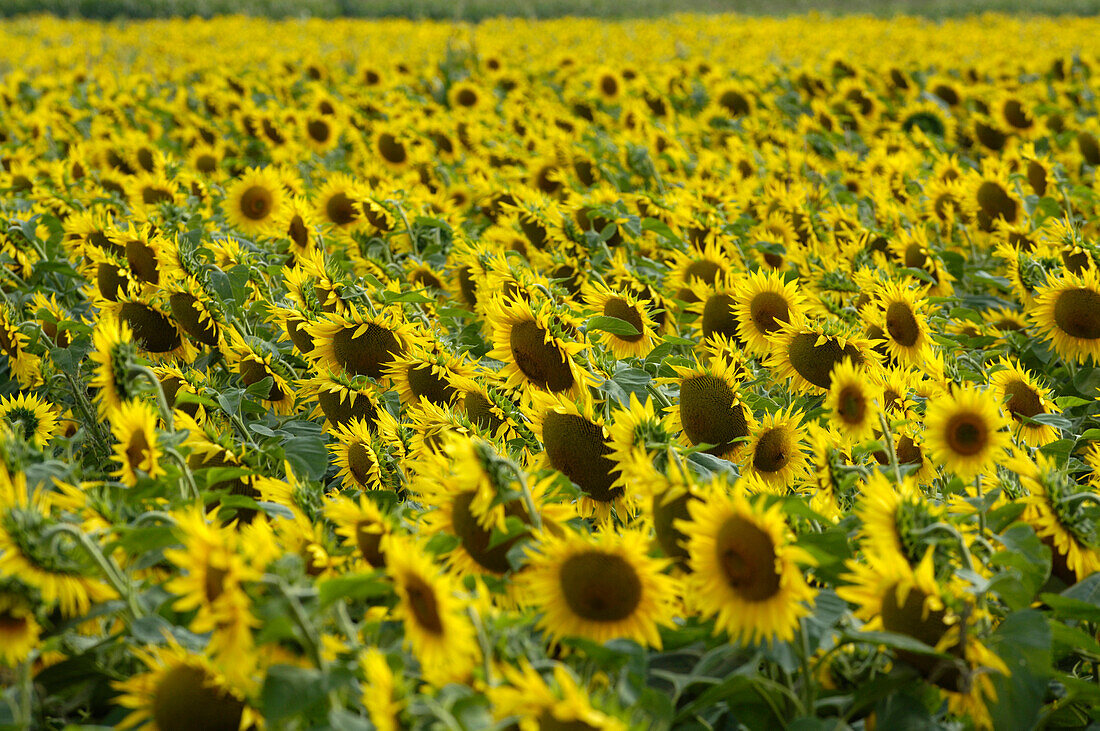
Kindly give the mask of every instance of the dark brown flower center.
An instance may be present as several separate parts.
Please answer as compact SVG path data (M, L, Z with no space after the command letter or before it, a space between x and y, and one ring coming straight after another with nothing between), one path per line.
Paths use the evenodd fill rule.
M684 433L692 444L709 444L716 445L706 451L717 456L731 451L735 441L748 435L748 425L744 405L734 403L735 391L722 379L708 373L687 378L681 383L679 410Z
M515 364L534 385L551 392L566 391L574 385L575 380L566 360L566 357L554 342L546 342L547 332L534 321L522 321L513 325L510 334L510 348Z
M593 550L570 557L563 562L560 571L561 588L566 602L573 613L588 621L597 622L616 622L629 618L635 611L643 599L643 589L641 581L633 565L620 556Z
M1055 324L1064 332L1072 337L1087 340L1100 339L1100 293L1088 288L1065 290L1058 294L1054 309Z
M611 485L615 480L612 471L615 464L608 456L613 451L603 437L600 426L579 415L548 412L543 420L543 439L547 457L553 467L564 474L594 500L602 502L609 502L624 494L620 486L612 489Z
M268 190L261 186L252 186L243 193L240 200L240 211L242 215L253 221L261 221L267 218L272 210L275 196Z
M769 535L751 522L739 516L734 516L727 520L718 531L715 544L719 566L726 582L744 600L752 602L766 601L776 595L780 588L780 576L776 570L776 557L774 545Z
M204 670L186 665L179 665L164 672L155 689L152 701L152 717L159 731L188 731L201 728L211 731L238 731L244 710L243 702L221 689L212 686Z

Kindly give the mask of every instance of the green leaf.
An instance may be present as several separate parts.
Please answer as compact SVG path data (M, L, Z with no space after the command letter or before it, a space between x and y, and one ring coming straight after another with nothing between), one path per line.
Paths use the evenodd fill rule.
M297 475L306 477L311 480L320 480L327 470L329 455L324 442L319 436L302 435L290 439L284 443L285 456L292 466Z
M932 647L918 640L907 635L883 631L861 631L857 633L843 633L840 638L840 643L874 644L919 655L935 657L943 659L950 659L948 655L937 651Z
M619 318L603 315L591 317L588 321L586 327L586 332L598 331L602 331L621 336L636 336L641 334L633 325L626 321Z
M1100 622L1100 607L1082 600L1051 593L1042 593L1041 598L1051 609L1054 617L1060 619L1096 622Z
M1047 620L1039 611L1028 609L1009 614L989 639L989 647L1001 657L1010 672L1009 676L993 672L988 675L996 691L997 703L988 704L994 726L998 731L1029 730L1037 726L1047 691L1047 681L1052 672L1052 634Z
M318 583L318 592L319 602L322 609L341 599L360 600L375 597L388 595L392 590L392 584L384 580L374 573L359 573L346 575L328 579Z
M273 665L268 670L261 693L261 698L265 721L273 723L302 713L320 705L326 696L323 674L315 668L304 668L285 665Z
M991 559L991 565L1005 567L1010 570L997 573L988 584L988 590L997 592L1011 609L1020 610L1028 606L1049 575L1051 564L1051 550L1042 543L1031 526L1023 523L1015 523L998 537L1005 549L995 554Z

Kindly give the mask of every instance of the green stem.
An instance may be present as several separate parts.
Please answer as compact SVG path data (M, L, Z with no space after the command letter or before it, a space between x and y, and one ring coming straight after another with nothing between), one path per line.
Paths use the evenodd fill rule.
M880 425L887 440L887 450L890 465L896 480L897 484L902 485L903 479L897 457L896 447L893 434L884 411L880 411L878 415Z
M147 366L135 364L130 365L132 372L143 376L153 385L162 419L168 430L174 431L174 419L172 410L168 403L163 387L159 379L153 371Z
M66 533L74 537L98 566L103 573L108 582L117 593L125 599L130 612L133 618L137 619L142 617L143 613L137 603L132 586L122 570L113 559L105 555L100 548L89 536L74 525L66 523L59 523L43 533L42 540L46 541L59 533Z
M166 447L164 452L177 463L180 468L183 478L183 487L181 490L181 494L184 499L197 499L202 496L186 459L174 448Z
M475 629L482 654L483 664L483 671L485 675L485 682L492 686L492 653L487 634L483 623L475 607L472 604L467 607L468 614Z
M321 650L321 643L315 629L310 623L301 602L291 591L290 587L283 578L275 575L267 574L264 578L265 583L275 587L287 601L290 607L292 616L301 631L306 649L317 668L323 669L325 664Z

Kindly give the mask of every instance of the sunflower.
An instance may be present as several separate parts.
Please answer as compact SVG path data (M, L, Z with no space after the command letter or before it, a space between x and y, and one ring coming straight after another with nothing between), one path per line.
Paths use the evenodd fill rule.
M373 568L380 569L386 567L386 555L382 549L383 544L393 532L391 520L365 495L360 495L358 502L344 495L338 495L325 503L323 511L326 518L335 524L335 533L343 539L343 544L357 553L360 558Z
M753 412L741 401L739 371L724 357L709 358L706 365L698 364L691 367L672 366L677 378L673 379L679 386L679 402L666 409L669 431L681 434L682 441L689 446L708 444L707 453L727 459L736 456L743 447L743 440L750 435L754 426Z
M262 579L262 572L251 563L274 548L263 549L250 540L246 561L241 535L234 528L211 525L201 509L195 508L176 515L176 524L184 548L165 550L164 557L178 568L178 572L164 585L165 589L178 597L171 607L180 612L199 610L189 624L191 631L213 633L207 650L221 661L225 670L236 678L248 677L253 644L252 629L260 624L251 612L251 601L245 591L246 584Z
M883 331L882 341L889 356L901 365L920 365L931 345L931 336L925 311L928 302L918 292L907 286L892 281L883 284L870 308L874 313L873 318ZM864 309L864 315L871 314Z
M16 395L0 397L0 419L13 427L18 427L24 440L41 449L45 449L59 430L57 413L49 404L34 394L20 394Z
M733 261L718 243L712 241L703 246L701 251L697 249L687 252L676 252L669 264L669 273L666 280L672 287L668 290L670 298L690 304L698 300L693 290L697 284L714 285L720 277L727 275L733 270Z
M667 461L667 451L672 445L677 436L668 429L668 421L655 411L653 399L647 399L643 402L632 392L625 408L614 412L614 420L607 430L612 451L610 458L615 464L615 470L620 473L616 484L624 488L630 485L642 484L652 472L655 463L660 464Z
M228 223L248 236L265 235L272 231L274 222L282 209L284 200L284 187L278 173L274 169L268 168L249 168L227 188L223 208Z
M0 590L0 665L12 667L27 659L31 652L39 646L40 627L36 619L33 607L28 600L8 589Z
M314 195L315 207L314 212L317 219L327 224L338 232L348 234L360 227L365 221L360 203L363 194L361 184L346 174L339 173L329 177L326 183L320 187Z
M934 547L939 551L945 551L944 543L937 543L934 536L929 537L928 527L948 520L944 505L928 499L919 487L917 477L905 475L901 483L894 483L881 471L872 471L861 487L852 510L861 522L860 535L864 549L883 554L898 554L915 566L920 562L929 548Z
M1059 433L1057 429L1049 425L1024 420L1044 414L1052 413L1052 393L1016 362L1002 358L999 365L1004 366L990 377L989 382L995 396L1015 423L1013 429L1016 438L1034 447L1041 447L1058 439Z
M737 336L751 354L763 357L770 352L769 336L776 332L785 324L800 322L806 312L805 297L799 292L797 280L787 280L781 272L758 270L740 282L735 295L734 311L737 323Z
M1090 359L1095 363L1100 363L1100 271L1090 268L1080 275L1067 272L1037 289L1029 314L1039 330L1063 359L1082 363Z
M487 306L487 319L492 331L491 343L494 347L488 355L504 364L500 372L508 387L521 388L530 393L545 391L553 394L576 395L595 379L577 359L586 351L585 345L567 339L563 325L568 324L555 312L552 302L546 301L534 309L527 301L499 297L490 300Z
M464 682L469 679L480 655L473 626L465 611L465 603L456 594L457 587L450 575L440 571L422 546L407 539L390 536L383 546L389 576L393 579L398 599L398 611L405 629L404 639L420 663L422 674L429 683L439 686L452 682Z
M747 446L743 457L742 472L745 476L753 475L759 478L774 491L782 491L792 486L805 470L807 463L807 457L803 445L805 431L801 426L803 414L795 411L793 406L784 412L770 413L755 427L753 435Z
M633 508L632 498L618 482L614 473L617 465L612 459L613 450L604 420L597 412L597 405L590 397L574 401L559 395L536 394L528 410L533 429L544 449L541 460L546 466L560 472L581 489L580 512L585 515L594 514L602 520L609 516L612 507L631 512Z
M607 348L617 360L632 357L644 358L653 348L656 338L654 331L655 324L643 302L627 290L614 290L601 283L586 285L584 289L586 303L600 316L617 318L629 324L634 329L633 333L615 333L604 331L598 332L595 336L596 341Z
M441 343L428 336L424 340L413 344L386 368L386 374L392 381L402 403L407 406L417 404L423 398L438 405L452 405L460 395L452 382L457 377L470 377L476 372L464 358L452 356Z
M364 676L362 701L373 727L380 731L397 731L408 727L400 716L406 703L404 699L399 697L399 681L389 663L390 656L376 648L367 648L360 657L360 663Z
M495 380L491 372L479 371L475 377L466 377L452 374L450 378L451 385L457 393L456 405L471 423L487 436L505 441L520 436L516 426L519 415L515 404L494 385Z
M988 392L975 389L953 389L942 398L929 401L924 421L925 438L933 460L966 481L978 476L994 465L1011 442L1011 436L1007 429L1007 422L999 410L997 402Z
M29 340L28 336L20 331L15 322L16 316L11 310L9 305L4 305L0 310L0 352L7 356L10 369L23 389L33 388L41 384L42 380L41 368L41 359L26 350Z
M871 437L877 422L878 408L872 390L855 367L849 360L836 365L831 375L831 384L823 404L829 415L830 425L836 428L850 444L859 444Z
M844 327L825 322L818 324L786 324L768 338L772 348L766 362L778 378L788 378L795 392L819 394L827 392L832 382L832 375L837 365L848 360L863 374L873 374L877 369L878 363L868 340L851 335Z
M334 426L346 423L354 419L361 419L371 425L380 414L378 402L378 392L376 386L364 376L351 378L341 373L336 373L322 369L317 376L299 382L299 395L304 400L317 400L317 405L308 418L314 418L323 414L329 425Z
M162 311L162 306L154 301L147 302L123 294L118 302L111 305L112 314L127 325L133 336L133 341L147 356L150 360L161 362L178 358L189 363L196 352L187 340L183 338L181 330L172 317Z
M1087 485L1081 485L1052 459L1038 451L1032 460L1018 454L1008 465L1019 477L1021 484L1030 493L1024 499L1026 506L1023 519L1035 529L1037 535L1052 551L1052 573L1067 584L1073 584L1100 570L1100 514L1095 497Z
M85 561L86 553L72 540L68 538L44 544L34 538L53 523L48 516L49 506L46 494L37 490L28 490L25 474L10 475L6 466L0 463L0 576L17 577L19 581L36 590L41 597L40 604L50 607L56 604L64 617L78 617L87 613L91 604L116 598L117 594L99 579L92 576L94 568Z
M271 384L264 393L260 394L260 398L278 414L290 414L293 410L296 398L295 392L284 372L282 364L276 360L276 353L267 342L252 336L243 336L233 329L226 359L235 366L245 387L248 388L267 379L271 379Z
M1008 669L998 657L986 649L976 638L977 624L984 619L980 611L960 611L956 605L964 603L963 590L955 578L945 584L935 580L932 551L928 551L915 568L895 553L865 553L863 562L848 560L849 573L842 577L851 583L836 590L840 597L856 606L855 615L867 623L862 627L867 631L885 631L909 636L950 657L946 658L919 654L905 650L896 650L898 658L915 668L929 682L948 692L953 712L962 712L985 728L991 728L985 702L997 700L990 674L1008 675Z
M501 721L514 720L513 726L520 731L538 731L548 729L574 729L578 731L626 731L628 725L621 719L596 706L567 665L554 662L551 681L546 679L524 658L517 669L507 664L502 669L506 682L489 689L488 694L495 718Z
M221 345L222 331L221 317L211 304L211 297L196 279L186 276L177 279L170 288L169 305L174 321L187 336L201 344L213 348Z
M627 638L646 646L660 648L662 642L657 628L671 623L673 604L677 588L673 578L663 573L666 561L647 557L648 538L642 531L630 530L619 533L606 529L589 535L569 533L561 537L544 536L534 549L529 549L530 562L522 577L525 600L541 613L538 625L554 641L567 637L582 637L601 644L613 639Z
M290 198L285 206L278 212L273 223L272 231L276 235L287 240L290 254L295 258L303 256L314 251L319 245L317 234L318 219L314 210L307 200L301 197L295 196Z
M733 639L743 642L790 641L801 618L809 615L814 592L807 584L799 565L809 565L813 560L794 545L778 504L765 510L762 495L749 499L738 485L730 491L711 490L704 500L691 501L688 506L690 519L674 523L688 538L687 548L692 574L686 581L691 601L704 615L715 617L715 633L726 631Z
M156 430L157 416L153 407L142 401L128 401L109 414L112 424L112 431L118 443L115 445L113 459L121 466L111 475L119 478L122 482L132 487L139 481L138 470L153 478L167 473L160 461L163 453Z
M410 328L399 321L398 316L388 312L382 315L366 315L352 305L346 315L327 313L314 323L305 326L306 331L312 339L315 345L309 356L325 368L353 376L362 375L381 380L387 367L408 348L412 337Z
M458 538L458 545L441 556L460 576L486 574L501 577L513 571L511 555L530 536L528 507L518 497L521 493L514 470L503 466L490 444L463 435L445 438L442 450L426 459L426 463L418 468L413 487L424 505L434 508L423 517L422 530L431 535L448 534ZM546 502L547 488L553 483L553 479L540 481L530 489L532 502L545 524L557 528L571 516L569 507ZM508 518L518 520L524 527L507 525ZM494 541L494 532L504 536L503 540Z
M116 701L120 706L134 710L118 725L124 729L144 726L154 731L181 731L198 728L214 731L242 731L250 726L259 718L247 704L244 690L231 684L222 671L206 656L188 652L171 640L170 645L149 650L136 648L133 653L145 666L145 671L126 680L114 682L114 686L121 694Z

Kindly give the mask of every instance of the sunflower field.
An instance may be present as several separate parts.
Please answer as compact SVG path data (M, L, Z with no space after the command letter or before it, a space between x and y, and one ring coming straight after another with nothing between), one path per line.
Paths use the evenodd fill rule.
M491 20L481 23L223 18L116 23L17 17L0 26L0 728L298 729L1007 729L1100 727L1100 53L1100 20L984 16L952 20L682 15L653 21Z

